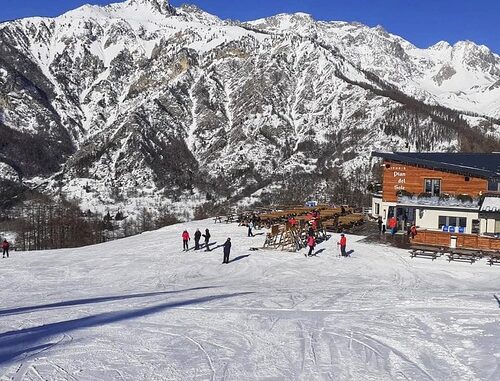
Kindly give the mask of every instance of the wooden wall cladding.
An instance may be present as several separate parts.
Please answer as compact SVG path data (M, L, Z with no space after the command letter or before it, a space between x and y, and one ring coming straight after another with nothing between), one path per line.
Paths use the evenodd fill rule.
M451 237L453 235L457 237L457 248L458 248L493 251L500 250L500 239L468 234L452 234L444 232L423 230L418 232L418 233L412 241L412 243L442 247L450 247Z
M383 175L383 200L386 202L397 202L396 191L403 190L417 195L424 192L424 185L425 179L441 179L441 193L446 193L451 195L466 194L474 197L488 190L488 180L480 178L468 177L468 181L466 181L466 176L452 173L439 171L415 166L385 161Z

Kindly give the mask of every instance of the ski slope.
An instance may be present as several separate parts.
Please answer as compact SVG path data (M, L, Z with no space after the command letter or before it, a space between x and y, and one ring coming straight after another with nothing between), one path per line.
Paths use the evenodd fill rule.
M351 258L337 258L337 234L317 248L324 251L311 259L299 254L248 249L263 245L264 235L246 238L246 229L235 224L215 224L208 220L172 226L130 238L86 248L25 253L13 252L10 259L1 259L0 266L0 380L338 380L500 380L500 303L500 267L488 267L484 261L473 264L449 263L444 260L413 259L403 250L359 242L352 236L348 237L348 249L355 250ZM216 247L231 236L233 243L230 265L222 265L222 247L209 252L182 252L181 232L185 227L193 234L196 227L210 229Z

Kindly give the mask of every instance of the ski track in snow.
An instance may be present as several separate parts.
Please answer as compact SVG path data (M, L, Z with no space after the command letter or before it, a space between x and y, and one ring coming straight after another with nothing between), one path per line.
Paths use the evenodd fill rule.
M500 295L500 268L486 266L484 260L472 265L441 260L410 259L406 251L361 242L359 237L349 236L348 246L355 251L352 258L338 258L336 249L337 235L319 246L326 250L318 257L304 258L303 254L267 250L249 251L250 247L262 246L264 236L246 238L246 229L233 224L215 224L208 220L173 226L126 239L84 248L24 253L14 252L11 258L0 262L0 381L79 380L394 380L498 380L500 356L500 310L494 295ZM207 252L182 252L180 235L186 226L189 231L209 227L217 247L230 235L233 241L232 264L222 265L222 248Z

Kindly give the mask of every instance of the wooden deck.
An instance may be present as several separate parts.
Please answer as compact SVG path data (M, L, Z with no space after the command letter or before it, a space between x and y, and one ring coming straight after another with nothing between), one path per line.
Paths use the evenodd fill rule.
M457 238L456 249L467 249L486 252L493 252L500 251L500 239L491 237L468 234L456 234L438 231L420 230L412 241L412 244L443 247L450 247L451 243L451 237L456 236Z
M455 234L443 232L422 230L418 232L417 236L411 241L412 249L410 252L412 258L419 256L430 257L435 260L437 256L446 255L449 262L454 261L460 261L473 263L483 258L487 258L487 262L490 266L500 264L500 239L491 237L467 234ZM457 236L457 241L456 248L451 248L451 236Z

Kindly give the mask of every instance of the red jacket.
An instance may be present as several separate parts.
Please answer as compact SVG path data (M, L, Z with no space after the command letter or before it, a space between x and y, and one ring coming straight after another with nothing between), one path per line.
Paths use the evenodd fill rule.
M340 246L346 246L347 240L345 236L341 237L341 238L339 242Z
M188 232L186 231L185 230L182 234L182 236L183 240L188 241L186 240L190 240L190 236Z
M9 245L10 246L8 242L7 241L3 241L2 245L2 249L9 249Z
M389 224L388 224L391 229L396 227L397 225L397 219L395 217L391 217L389 220Z
M307 245L310 247L314 247L316 243L315 238L313 236L309 236L307 239Z

